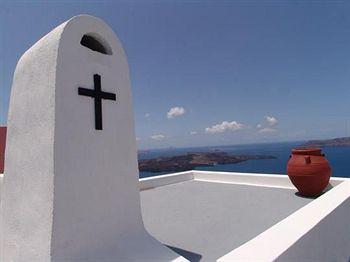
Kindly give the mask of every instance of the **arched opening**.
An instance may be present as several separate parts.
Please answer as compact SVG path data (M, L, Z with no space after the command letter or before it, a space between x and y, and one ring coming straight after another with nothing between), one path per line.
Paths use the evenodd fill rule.
M94 51L104 54L108 55L112 55L112 51L108 43L99 36L95 34L85 34L82 38L80 42L80 44Z

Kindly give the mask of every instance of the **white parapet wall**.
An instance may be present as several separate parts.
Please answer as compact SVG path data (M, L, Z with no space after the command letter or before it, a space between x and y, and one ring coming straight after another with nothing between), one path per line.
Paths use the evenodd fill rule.
M140 179L140 190L145 190L162 186L176 183L194 179L198 181L203 181L219 183L224 183L237 184L257 186L291 189L295 188L286 175L276 174L269 174L247 173L227 172L207 171L203 171L194 170L150 177ZM334 187L343 182L347 178L340 178L334 177L330 179L330 183L327 189L328 190Z
M188 171L190 172L183 172L170 174L157 176L144 178L140 179L140 190L145 190L162 186L181 182L194 179L194 175L192 171Z
M310 261L350 261L350 228L349 224L350 204L349 191L350 193L350 182L344 182L332 191L330 193L327 197L319 203L317 202L313 205L314 211L310 214L318 212L319 216L324 215L323 220L317 220L311 225L315 226L310 230L278 257L277 261L295 261L301 258L304 258ZM309 212L312 211L310 207Z
M270 187L274 187L290 189L294 188L293 184L290 181L287 176L283 175L273 174L265 174L249 173L223 172L201 171L194 171L194 177L196 180L212 182L221 183L228 183L257 186Z
M327 192L267 230L248 242L232 251L219 259L219 261L229 261L236 260L249 261L258 258L265 261L349 261L349 257L350 243L349 239L350 233L350 228L348 224L348 215L350 211L350 181L343 181L342 183Z

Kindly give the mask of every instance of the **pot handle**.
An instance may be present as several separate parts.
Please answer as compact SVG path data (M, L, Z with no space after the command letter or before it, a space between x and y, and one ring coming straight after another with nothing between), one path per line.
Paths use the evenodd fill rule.
M305 163L307 164L311 164L311 157L309 156L305 156L304 160L305 158Z

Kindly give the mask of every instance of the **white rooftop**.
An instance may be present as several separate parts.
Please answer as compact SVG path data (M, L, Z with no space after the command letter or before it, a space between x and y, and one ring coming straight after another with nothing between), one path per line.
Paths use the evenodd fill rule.
M350 182L340 178L332 178L330 185L322 196L315 199L299 196L286 175L270 175L214 172L192 171L180 173L141 179L141 205L144 224L149 233L161 242L191 261L206 261L243 259L248 261L257 259L270 260L289 258L303 260L308 258L319 261L328 261L334 258L338 261L346 261L350 256L348 249L350 243L349 236L350 230L346 220L346 215L341 213L339 206L345 199L348 205L344 213L349 214ZM343 243L336 247L326 245L341 238ZM328 228L327 220L331 221L332 227Z
M143 222L147 231L157 240L181 256L167 259L167 261L248 261L256 260L263 261L347 261L350 257L350 228L348 224L348 216L350 212L350 180L346 178L331 178L330 184L322 196L314 199L299 196L287 176L283 175L199 171L190 171L140 179L140 191ZM4 176L0 173L0 187Z

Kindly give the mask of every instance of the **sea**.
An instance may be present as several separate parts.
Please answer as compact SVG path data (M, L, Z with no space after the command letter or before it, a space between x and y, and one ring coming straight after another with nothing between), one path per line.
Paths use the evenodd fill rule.
M277 157L276 159L266 159L250 160L234 164L228 164L211 166L199 167L195 168L198 170L220 171L231 172L241 172L285 175L286 171L286 167L292 149L301 145L305 142L299 141L297 142L269 143L259 144L236 145L226 146L195 147L189 148L173 148L148 150L140 151L138 155L140 159L149 159L158 157L182 155L188 152L196 152L219 151L226 152L230 154L255 155L271 155ZM337 177L350 177L350 147L325 147L321 149L330 163L332 170L332 176ZM165 174L167 173L140 172L140 178L148 177Z

